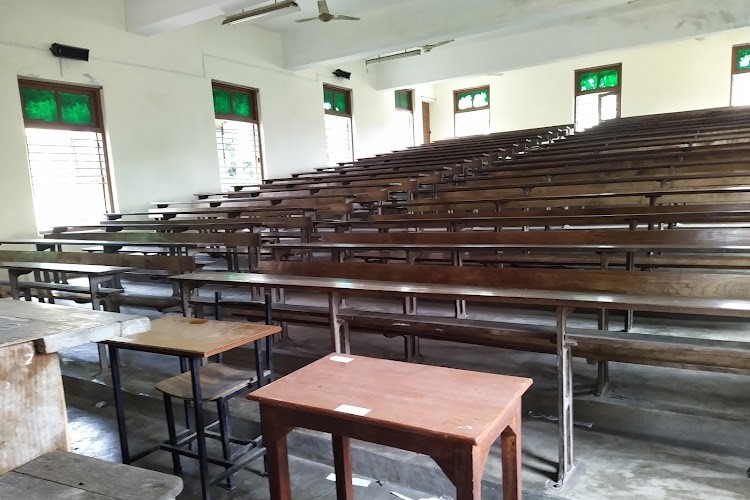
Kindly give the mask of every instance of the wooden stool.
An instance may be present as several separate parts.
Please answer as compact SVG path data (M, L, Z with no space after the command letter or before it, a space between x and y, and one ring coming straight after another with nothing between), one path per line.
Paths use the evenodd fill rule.
M227 461L232 459L230 447L230 430L228 400L240 394L246 394L251 386L257 383L257 375L253 372L240 370L228 367L219 363L211 363L200 367L201 393L203 402L216 402L218 418L217 422L209 424L206 429L218 425L223 457ZM170 446L176 447L180 444L177 436L172 401L172 397L187 401L192 401L193 395L190 372L186 372L162 381L156 384L155 388L163 394L169 437ZM176 475L182 471L178 452L173 451L172 456L174 471ZM226 484L228 488L232 488L231 475L227 477ZM189 413L186 413L186 428L191 428L188 418ZM266 370L263 375L270 376L270 371Z

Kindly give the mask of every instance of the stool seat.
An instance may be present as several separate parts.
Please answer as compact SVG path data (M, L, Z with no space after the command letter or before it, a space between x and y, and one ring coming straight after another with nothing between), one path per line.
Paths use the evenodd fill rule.
M201 395L203 401L214 401L220 398L228 397L236 392L257 382L257 376L255 372L236 369L219 363L211 363L200 367ZM179 399L189 400L193 398L192 386L190 373L186 372L161 381L155 385L156 389L163 393ZM270 371L266 370L264 376L270 375Z

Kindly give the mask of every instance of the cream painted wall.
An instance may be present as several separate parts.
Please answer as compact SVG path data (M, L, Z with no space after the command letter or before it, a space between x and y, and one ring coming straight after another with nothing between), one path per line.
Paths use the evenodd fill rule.
M200 191L219 189L219 184L211 92L211 79L258 88L266 177L278 177L325 164L325 137L323 123L322 90L323 81L353 88L355 116L355 154L365 156L391 149L392 91L376 92L363 63L357 63L352 81L336 80L328 70L292 72L281 69L282 51L280 35L248 25L221 27L216 19L181 29L148 37L126 33L122 0L33 0L0 0L0 133L5 139L0 156L0 194L7 209L0 212L0 238L34 235L35 228L17 82L19 76L74 83L103 86L103 106L117 201L121 211L143 210L154 200L185 199ZM90 62L56 59L47 49L54 42L90 48Z
M490 84L491 104L490 118L492 131L516 130L573 122L574 70L621 62L623 66L622 117L725 106L729 106L731 49L734 44L750 42L750 30L744 29L673 43L602 53L519 70L510 71L500 75L486 75L447 81L433 85L437 100L433 108L433 134L435 139L453 137L454 133L452 104L453 90Z

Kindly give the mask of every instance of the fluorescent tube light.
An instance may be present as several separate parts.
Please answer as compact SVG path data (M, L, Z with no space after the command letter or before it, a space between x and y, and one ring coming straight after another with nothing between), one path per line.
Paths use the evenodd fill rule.
M251 10L228 16L222 23L222 25L232 25L250 20L265 19L300 11L301 9L295 0L283 0Z
M366 66L367 65L387 61L408 57L417 56L422 54L422 49L414 49L408 51L400 52L384 56L381 56L371 59L365 61Z

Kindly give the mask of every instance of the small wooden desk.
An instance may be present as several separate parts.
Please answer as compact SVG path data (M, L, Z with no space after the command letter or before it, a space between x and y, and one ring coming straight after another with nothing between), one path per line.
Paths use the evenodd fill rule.
M297 426L332 434L337 494L337 499L353 499L349 439L353 438L424 454L433 458L457 488L456 500L479 500L481 496L481 481L491 445L501 436L502 443L503 499L521 499L521 397L532 384L532 379L490 374L347 355L330 355L246 396L260 403L264 443L267 451L271 499L290 500L291 496L287 451L287 434Z
M67 420L58 352L64 349L123 335L129 335L149 330L149 320L144 317L55 305L7 300L0 300L0 376L4 384L0 396L0 474L16 468L48 452L68 449Z
M180 357L183 371L187 371L183 358L188 359L193 395L195 432L199 454L183 453L198 459L203 499L209 499L209 486L223 480L227 475L228 470L211 480L208 469L209 460L205 439L205 427L203 415L203 403L201 395L200 368L202 360L252 342L256 343L255 356L258 386L262 386L264 382L264 364L259 352L259 341L266 338L269 369L273 373L271 353L272 336L282 330L279 326L250 323L238 323L175 317L163 317L152 322L152 329L147 332L127 337L116 338L103 342L109 346L114 397L118 423L118 429L123 463L130 464L160 449L181 453L180 448L173 448L165 444L160 444L134 455L130 453L128 440L119 364L119 350L123 349L171 355ZM232 466L235 470L258 456L249 454L233 463L211 459L211 463Z

